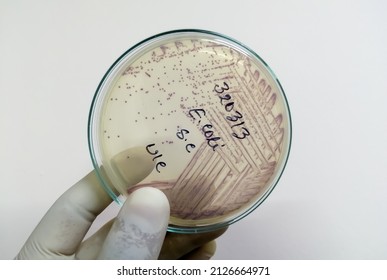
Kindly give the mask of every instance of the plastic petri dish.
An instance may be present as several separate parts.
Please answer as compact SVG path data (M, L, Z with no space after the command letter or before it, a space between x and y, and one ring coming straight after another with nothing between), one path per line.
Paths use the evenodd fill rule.
M288 104L283 90L278 80L265 62L252 50L235 40L220 34L203 30L175 30L153 36L135 45L116 60L104 76L97 89L90 110L88 133L89 148L93 164L104 188L117 203L122 204L128 194L139 187L150 186L158 188L164 192L169 200L171 208L169 231L188 233L211 231L234 223L250 213L262 203L275 187L286 165L291 145L291 119Z

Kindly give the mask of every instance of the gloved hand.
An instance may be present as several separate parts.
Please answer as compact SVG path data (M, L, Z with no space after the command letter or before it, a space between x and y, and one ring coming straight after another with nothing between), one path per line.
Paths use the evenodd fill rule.
M106 224L87 240L83 240L90 227L97 216L113 201L100 186L95 172L91 172L62 195L49 210L32 233L15 259L158 259L209 259L215 254L215 239L223 233L225 229L218 230L213 232L198 234L188 234L166 233L169 217L169 204L165 195L158 189L147 187L136 190L128 197L116 218Z

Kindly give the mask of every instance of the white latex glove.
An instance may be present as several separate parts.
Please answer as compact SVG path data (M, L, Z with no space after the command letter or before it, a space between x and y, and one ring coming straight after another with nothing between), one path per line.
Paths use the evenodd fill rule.
M212 257L215 251L215 239L223 233L225 229L203 234L182 234L166 233L169 217L169 204L165 195L157 189L148 187L141 188L132 193L125 202L116 218L105 225L97 232L87 240L83 240L95 218L111 203L111 199L102 188L99 183L94 171L64 193L54 204L40 222L15 259L158 259L208 259Z
M136 191L126 200L113 224L109 223L103 227L95 234L87 240L82 242L86 234L97 215L113 201L99 185L95 173L93 171L72 187L59 198L49 210L33 232L16 258L21 259L96 259L157 259L164 239L169 218L169 207L168 200L162 192L153 188L143 188Z

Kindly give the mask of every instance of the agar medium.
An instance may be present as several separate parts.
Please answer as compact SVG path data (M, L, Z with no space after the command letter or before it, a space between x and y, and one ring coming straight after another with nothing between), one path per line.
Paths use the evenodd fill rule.
M89 121L89 145L93 164L105 190L120 204L133 190L146 186L154 187L163 191L168 198L171 209L169 230L175 232L200 232L209 231L231 224L247 215L262 203L276 185L284 169L290 149L291 137L291 122L288 104L280 83L264 61L250 49L233 39L217 33L201 30L175 30L156 35L137 44L124 53L108 70L98 87L91 107Z

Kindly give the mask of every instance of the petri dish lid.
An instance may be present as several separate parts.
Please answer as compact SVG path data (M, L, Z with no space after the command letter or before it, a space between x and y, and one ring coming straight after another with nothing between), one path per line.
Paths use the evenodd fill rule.
M116 60L104 76L97 89L90 110L88 130L88 142L93 165L104 188L117 203L122 204L128 194L139 187L150 186L158 188L164 192L169 200L171 208L169 231L189 233L209 231L232 224L249 214L263 202L276 185L286 165L291 145L291 119L288 104L283 90L278 80L266 63L252 50L235 40L221 34L209 31L189 29L168 31L148 38L129 49Z

